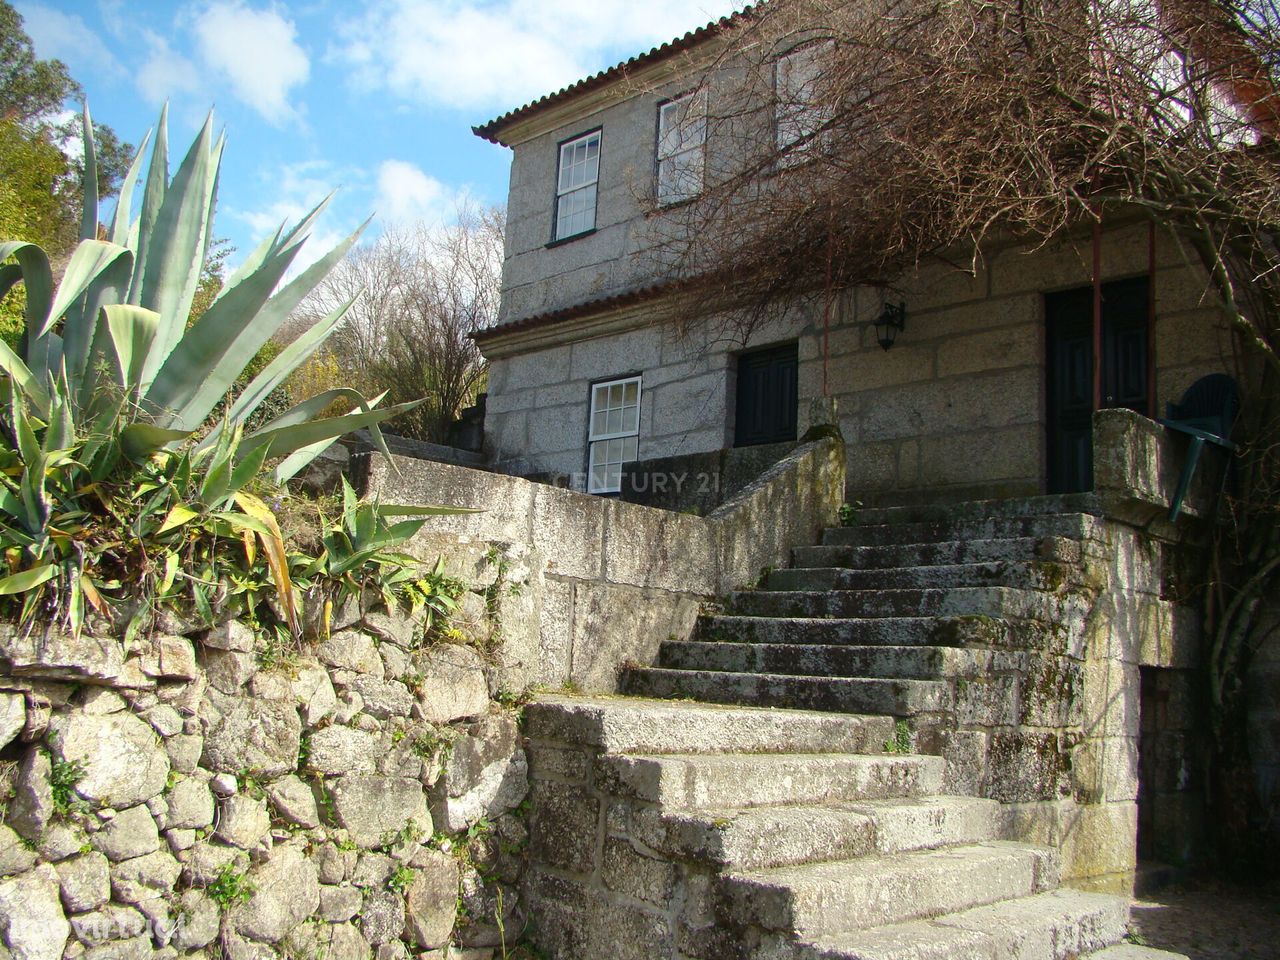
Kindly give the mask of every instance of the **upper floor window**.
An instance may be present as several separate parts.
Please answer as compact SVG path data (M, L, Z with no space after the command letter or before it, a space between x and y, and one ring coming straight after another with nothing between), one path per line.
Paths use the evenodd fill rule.
M794 162L802 158L806 150L827 119L828 111L819 100L819 85L824 67L829 63L834 46L834 40L825 40L800 47L777 59L775 70L775 87L776 103L775 124L777 149Z
M588 445L588 493L615 493L621 490L621 464L637 460L641 387L641 378L637 376L595 384L591 389L590 422Z
M597 190L601 142L601 130L596 131L563 143L560 148L554 239L559 240L592 230L595 226Z
M657 199L660 204L670 204L692 199L702 191L705 161L706 117L705 98L696 91L663 103L658 108L657 159Z

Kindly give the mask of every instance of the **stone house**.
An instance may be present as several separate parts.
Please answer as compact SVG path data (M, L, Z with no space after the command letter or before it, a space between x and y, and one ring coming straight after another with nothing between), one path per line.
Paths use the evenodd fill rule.
M1203 854L1204 755L1198 616L1182 578L1194 564L1222 462L1205 463L1181 521L1165 519L1187 449L1153 420L1202 375L1234 369L1234 343L1206 292L1206 279L1167 235L1119 217L1096 237L1069 235L1033 249L1010 242L985 248L972 273L934 259L900 279L900 299L866 288L843 293L829 309L805 302L735 338L712 318L660 324L664 280L652 253L654 213L695 193L728 145L697 119L696 66L737 17L710 24L477 127L476 134L513 150L500 321L475 336L490 366L484 442L489 474L443 466L410 482L375 467L370 487L388 500L465 502L493 513L449 521L429 549L472 551L498 541L517 556L529 580L517 603L525 653L515 666L546 686L701 702L671 711L638 701L543 702L531 709L532 870L528 893L542 944L554 957L1083 956L1114 942L1108 923L1041 900L1059 882L1092 891L1130 892L1142 859L1193 865ZM831 785L822 766L787 753L875 752L883 745L943 759L926 777L857 811L875 821L871 861L851 861L857 826L828 804L864 788ZM1011 862L954 874L930 850L980 857L971 841L995 839L1041 850L1033 886L972 917L938 891L973 891L1023 868ZM896 726L809 742L755 729L784 721L705 709L703 702L892 718ZM1274 791L1280 741L1273 645L1260 659L1253 734L1261 789ZM1093 403L1094 285L1101 286L1102 408ZM773 78L782 87L804 72L803 51L779 51ZM838 903L896 902L882 913L814 906L838 887ZM1049 938L1054 948L1009 948L1000 937ZM838 509L845 499L865 505L851 528ZM930 840L893 833L911 817ZM780 138L796 118L783 111L773 118ZM964 952L971 932L987 952Z
M476 336L490 366L486 437L489 454L508 473L559 477L593 493L618 491L622 461L657 459L797 439L797 418L812 397L835 397L848 450L849 487L867 501L900 502L913 497L1020 496L1088 489L1088 419L1089 338L1092 318L1090 237L1074 235L1035 250L1010 244L985 251L972 275L940 261L927 262L900 283L906 325L889 351L879 346L874 324L886 307L884 295L868 288L845 294L824 319L822 304L799 307L738 342L712 323L695 324L681 335L653 322L656 300L651 213L697 189L703 167L729 148L708 125L673 141L671 131L691 84L686 60L727 26L714 23L475 128L479 135L513 150L500 322ZM1204 274L1187 264L1174 240L1139 223L1115 224L1102 235L1100 257L1104 302L1104 403L1156 416L1199 376L1230 367L1234 344L1205 295Z

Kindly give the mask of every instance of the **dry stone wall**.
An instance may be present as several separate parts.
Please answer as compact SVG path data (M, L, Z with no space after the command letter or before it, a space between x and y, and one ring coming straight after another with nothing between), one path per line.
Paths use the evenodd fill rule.
M350 606L336 613L329 638L288 650L269 644L235 619L203 631L166 616L153 636L133 643L0 626L0 953L2 960L105 960L221 956L229 960L406 958L487 960L517 941L524 924L519 895L527 776L515 715L491 699L492 667L472 645L421 642L419 624L399 614L363 613ZM463 601L473 636L488 633L482 597Z

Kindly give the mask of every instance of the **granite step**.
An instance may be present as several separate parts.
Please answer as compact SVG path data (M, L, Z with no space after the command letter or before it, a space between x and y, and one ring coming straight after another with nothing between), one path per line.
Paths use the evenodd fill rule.
M702 702L781 707L863 714L878 714L905 717L944 713L952 706L951 687L943 681L847 677L835 677L678 670L658 668L634 668L625 671L621 679L622 691L637 696L677 699L687 698Z
M1047 848L1001 840L965 846L725 874L717 880L717 910L726 921L810 939L947 915L977 907L1032 896L1058 887L1057 854Z
M999 839L1003 832L1003 815L998 802L968 797L941 796L918 799L877 801L817 806L797 805L717 810L661 810L649 807L632 816L632 833L652 849L671 857L705 863L718 869L750 870L925 849Z
M932 542L993 540L997 539L1059 537L1074 539L1087 539L1099 529L1103 521L1090 514L1073 513L1038 516L959 519L944 519L916 522L865 524L847 527L829 528L822 533L822 545L855 547L914 544Z
M975 797L942 795L929 797L861 802L846 805L842 808L869 817L875 826L874 850L883 855L1000 840L1007 834L1006 811L998 801Z
M1131 943L1120 943L1099 951L1082 956L1081 960L1192 960L1186 954L1154 948L1148 946Z
M542 695L523 708L524 735L535 739L597 749L606 753L689 754L732 752L767 754L879 753L894 734L894 720L890 717L716 705L709 703L680 703L657 699Z
M1094 493L1083 493L1015 498L883 506L862 508L857 511L857 519L860 524L880 524L992 518L1019 518L1076 513L1101 515L1103 509L1101 501Z
M838 754L755 754L729 753L712 755L614 755L603 758L598 772L611 792L659 805L667 809L721 809L730 804L735 807L817 804L836 802L928 796L941 793L945 764L941 757Z
M970 644L1027 648L1046 629L1043 623L1028 619L995 618L983 615L940 617L823 618L727 615L701 617L691 639L696 642L831 646L965 646Z
M809 618L867 619L913 617L950 617L977 616L1036 620L1049 623L1060 623L1068 618L1079 604L1070 596L1003 586L941 588L827 591L742 591L731 594L727 601L727 612L741 616Z
M1015 537L1011 538L979 540L956 540L875 546L808 546L794 548L792 552L794 568L841 567L856 569L869 569L1017 560L1027 560L1038 556L1043 544L1056 541L1066 544L1072 543L1064 538Z
M697 810L664 810L649 807L632 815L631 834L662 855L705 864L717 869L754 870L803 863L854 858L875 852L875 825L870 816L829 805L787 805L762 807Z
M789 954L795 960L1072 960L1083 955L1113 960L1126 960L1126 955L1108 953L1125 934L1128 912L1127 902L1118 897L1061 889L944 915L936 918L882 926L855 933L825 937L797 944ZM1171 955L1163 954L1163 960L1172 960Z
M771 591L826 591L916 589L945 589L954 587L999 586L1056 591L1069 585L1078 578L1078 568L1043 560L1023 560L871 569L852 569L841 567L810 567L771 571L762 588Z
M941 678L982 676L996 670L1015 669L1024 659L1010 653L952 647L915 645L896 646L739 643L728 642L668 641L661 644L657 664L659 668L674 670L828 677L932 680Z

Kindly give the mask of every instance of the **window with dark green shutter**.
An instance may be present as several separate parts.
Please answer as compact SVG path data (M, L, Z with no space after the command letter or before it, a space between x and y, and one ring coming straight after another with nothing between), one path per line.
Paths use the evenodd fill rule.
M741 355L738 362L736 416L734 445L740 447L789 441L796 438L798 376L798 346L794 343L749 352Z

